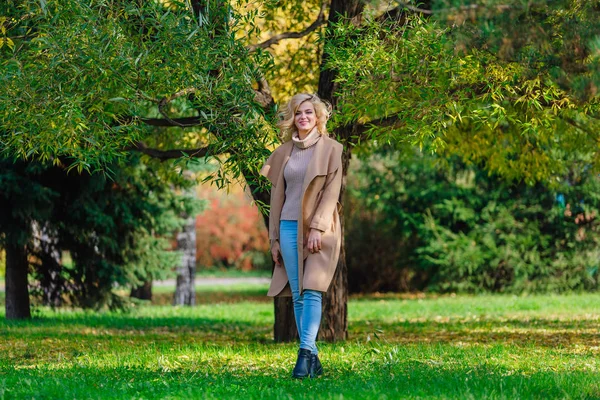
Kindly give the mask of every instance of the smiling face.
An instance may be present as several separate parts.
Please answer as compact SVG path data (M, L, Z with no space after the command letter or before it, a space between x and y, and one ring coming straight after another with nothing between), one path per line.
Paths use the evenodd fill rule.
M304 101L298 108L296 112L294 117L295 125L298 131L299 137L301 140L316 126L317 120L315 109L313 103L309 101Z

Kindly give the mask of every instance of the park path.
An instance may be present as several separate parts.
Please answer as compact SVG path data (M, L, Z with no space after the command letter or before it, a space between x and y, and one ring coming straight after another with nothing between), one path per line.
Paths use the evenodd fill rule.
M270 278L262 277L244 277L234 278L205 277L201 278L195 278L195 286L224 286L236 284L267 284L270 282ZM174 287L176 283L176 279L168 279L166 280L153 282L153 286L160 287L167 287L172 286Z
M262 277L238 277L234 278L206 277L201 278L196 278L195 283L196 287L201 286L224 286L236 284L267 284L270 282L270 278ZM175 279L169 279L165 280L152 282L154 287L175 287L176 281ZM0 281L0 292L5 292L5 286L4 281Z

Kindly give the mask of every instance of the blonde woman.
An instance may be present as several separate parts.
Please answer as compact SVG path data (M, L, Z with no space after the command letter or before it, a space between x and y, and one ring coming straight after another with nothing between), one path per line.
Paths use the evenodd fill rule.
M272 255L275 265L268 296L292 296L296 323L300 340L300 346L296 363L292 373L293 378L317 377L323 373L317 350L316 341L321 319L322 294L328 290L335 271L339 255L341 239L340 220L338 202L342 179L342 145L328 136L326 124L330 114L330 107L315 95L301 93L293 96L283 111L283 118L279 125L284 143L271 154L260 172L272 182L269 222L269 234Z

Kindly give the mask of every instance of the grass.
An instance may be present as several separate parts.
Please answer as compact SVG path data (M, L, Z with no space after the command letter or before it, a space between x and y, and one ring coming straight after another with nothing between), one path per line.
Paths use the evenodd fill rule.
M216 289L205 295L215 300L190 308L150 305L137 307L128 313L96 313L39 309L34 321L0 321L0 398L70 398L177 399L181 398L296 399L394 399L399 398L470 399L600 399L600 294L553 296L467 296L420 298L393 296L355 297L349 303L349 340L343 343L319 344L326 375L316 380L292 381L290 374L295 358L296 344L275 344L272 340L273 307L271 302L248 301L243 294L246 289L239 290L232 301L221 301L222 292Z
M263 302L267 302L272 303L272 299L266 296L269 284L260 284L252 283L236 282L228 285L219 284L211 285L196 285L196 304L233 303L242 301ZM172 303L175 288L171 286L161 286L153 288L153 299L152 303L155 305L168 305Z

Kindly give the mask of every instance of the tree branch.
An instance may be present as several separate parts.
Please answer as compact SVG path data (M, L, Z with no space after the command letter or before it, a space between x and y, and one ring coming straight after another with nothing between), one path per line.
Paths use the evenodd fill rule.
M376 21L381 22L397 20L401 19L404 15L405 11L410 11L414 13L428 15L432 15L433 11L429 9L421 8L413 6L407 3L399 3L401 4L392 9L388 10L376 18Z
M288 39L300 38L309 34L314 31L322 25L326 23L324 15L324 12L327 6L326 2L323 2L318 16L316 20L309 26L301 32L289 32L283 33L276 35L261 43L253 45L248 46L249 51L254 51L259 48L264 49L269 47L280 42L281 40Z
M375 119L362 124L354 123L340 128L340 132L348 132L349 136L345 138L347 142L356 137L359 139L356 141L363 141L367 138L366 133L372 126L396 128L405 125L398 115L392 115L392 116L381 118Z
M202 148L194 149L181 149L161 150L148 147L145 143L141 142L137 142L134 146L130 147L128 150L138 151L142 153L158 159L162 161L180 158L185 156L193 158L205 157L206 156L212 154L212 150L214 150L211 146L207 146Z
M581 125L576 121L572 118L568 117L558 117L567 123L585 133L586 133L592 137L598 137L598 133L595 130L589 129L586 127Z
M175 93L168 97L161 99L161 102L165 102L163 103L166 104L172 101L177 98L191 94L196 93L197 89L195 88L187 88Z
M385 12L375 19L379 22L381 22L399 19L402 17L405 11L409 11L414 13L426 15L432 15L440 13L455 12L477 11L479 9L483 9L494 8L498 11L505 11L516 7L505 4L501 4L491 7L487 7L475 4L465 5L458 7L447 8L435 10L435 11L430 8L425 8L413 6L408 3L401 3L396 7ZM431 7L431 4L424 4L427 6Z
M170 119L152 118L145 118L130 116L124 116L119 118L118 123L121 124L125 124L133 122L134 120L138 120L148 125L156 127L192 127L201 125L201 121L200 117L186 117Z
M273 107L275 103L271 91L270 87L265 77L262 74L257 81L258 85L258 89L254 91L255 93L255 101L262 106L264 110L266 110Z

